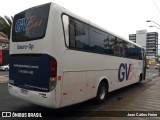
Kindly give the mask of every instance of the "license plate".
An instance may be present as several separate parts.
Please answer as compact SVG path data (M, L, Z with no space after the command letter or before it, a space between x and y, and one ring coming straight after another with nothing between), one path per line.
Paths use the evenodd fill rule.
M28 91L24 89L21 89L21 93L27 95L28 95Z

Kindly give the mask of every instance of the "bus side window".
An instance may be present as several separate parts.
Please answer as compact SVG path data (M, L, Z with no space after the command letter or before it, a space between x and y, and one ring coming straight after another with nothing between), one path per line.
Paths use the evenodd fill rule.
M69 46L70 48L74 48L84 50L89 50L89 30L88 25L84 23L74 19L75 18L70 18L69 23Z
M69 45L69 17L67 15L63 15L62 17L63 21L63 26L65 38L65 42L68 47Z
M73 18L70 18L69 21L69 47L74 48L75 48L75 23Z
M75 23L75 34L76 32L75 37L76 48L78 48L84 50L89 50L89 30L88 25L79 21L75 21L76 25Z
M120 56L120 49L119 42L117 38L113 39L114 43L112 47L113 47L114 51L114 55L116 56Z

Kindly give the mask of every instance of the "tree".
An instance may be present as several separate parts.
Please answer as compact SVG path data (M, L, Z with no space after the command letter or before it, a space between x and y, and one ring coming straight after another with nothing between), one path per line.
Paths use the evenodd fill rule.
M12 15L10 19L9 17L5 15L6 16L2 17L0 15L0 32L2 32L8 36L9 39L10 36L11 27L13 20L13 19Z

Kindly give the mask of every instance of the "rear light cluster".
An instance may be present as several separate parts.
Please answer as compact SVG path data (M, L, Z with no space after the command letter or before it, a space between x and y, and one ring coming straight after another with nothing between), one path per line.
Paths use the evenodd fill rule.
M57 79L57 62L55 58L51 57L50 58L50 80L49 85L50 91L54 89L56 87Z

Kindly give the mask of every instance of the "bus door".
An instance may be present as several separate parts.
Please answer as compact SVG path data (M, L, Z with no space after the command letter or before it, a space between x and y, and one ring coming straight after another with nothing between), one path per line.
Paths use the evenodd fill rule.
M141 79L145 80L146 72L146 54L144 49L142 49L142 54L143 66L143 72L142 70L143 76L142 75L143 78Z

